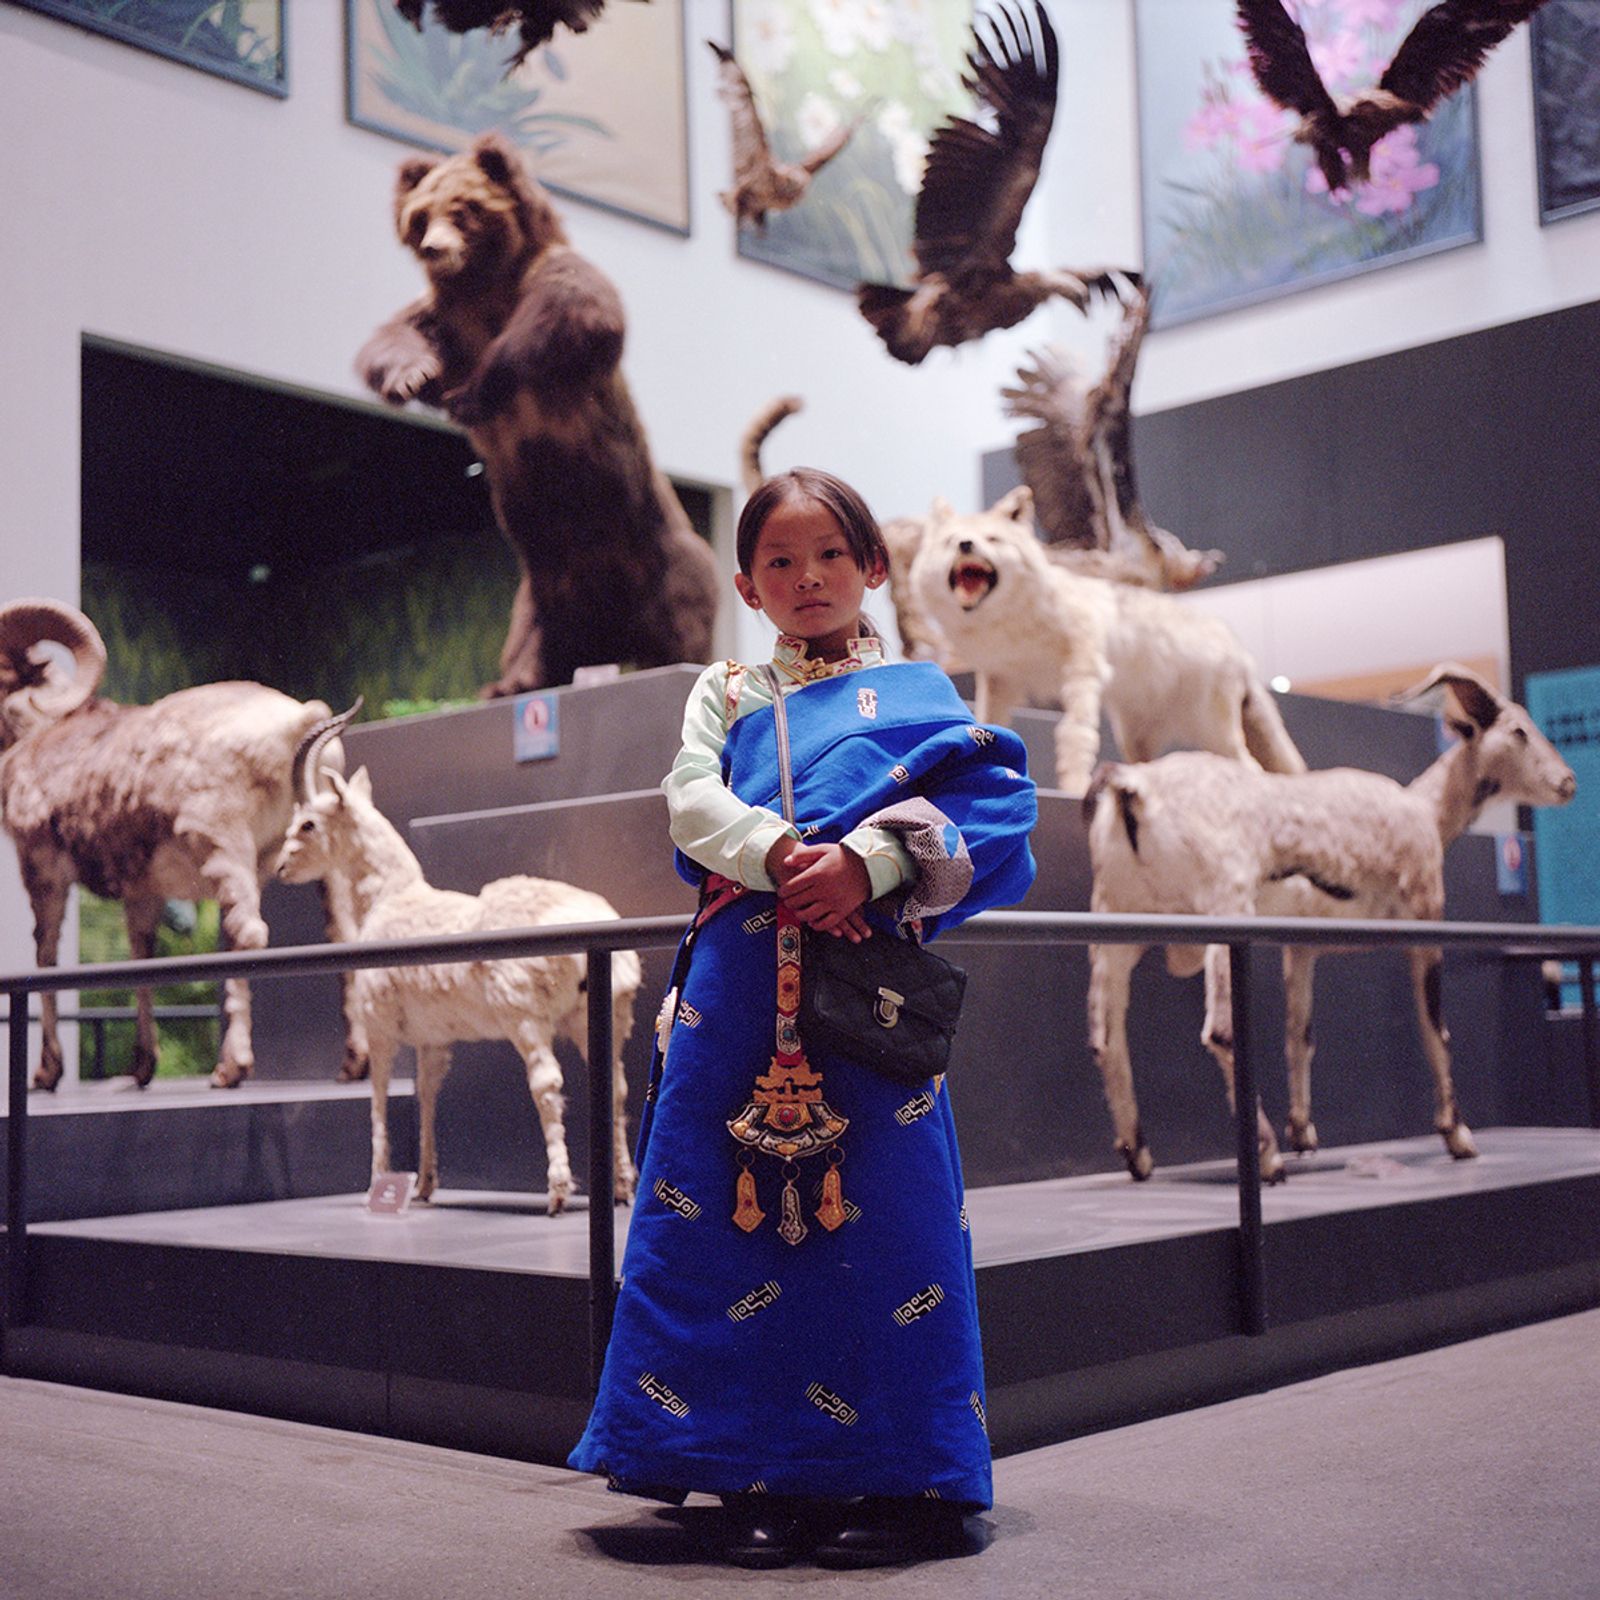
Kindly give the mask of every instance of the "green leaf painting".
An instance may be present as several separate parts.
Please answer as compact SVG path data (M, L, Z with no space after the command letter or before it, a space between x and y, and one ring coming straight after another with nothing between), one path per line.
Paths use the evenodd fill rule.
M796 160L844 123L860 119L845 150L818 173L802 204L769 216L765 232L740 231L739 253L849 290L862 281L905 283L915 267L910 253L915 205L930 134L951 112L967 112L972 101L959 80L971 41L972 8L962 0L734 0L733 44L779 159Z
M286 94L284 31L285 0L17 0L18 4L186 64L274 94Z
M687 129L683 64L683 0L651 0L651 4L612 6L582 36L563 32L508 75L514 39L479 28L456 34L434 21L430 10L420 31L401 18L391 0L346 0L348 116L352 123L424 148L455 152L486 131L502 131L524 150L533 171L547 187L684 233L689 229Z
M1298 118L1266 99L1252 78L1229 0L1136 0L1145 266L1154 287L1153 322L1167 326L1478 240L1482 234L1474 107L1470 87L1449 98L1427 123L1399 127L1373 148L1371 180L1330 194L1308 148L1293 138ZM1373 85L1421 10L1423 0L1303 0L1296 10L1318 70L1335 96Z

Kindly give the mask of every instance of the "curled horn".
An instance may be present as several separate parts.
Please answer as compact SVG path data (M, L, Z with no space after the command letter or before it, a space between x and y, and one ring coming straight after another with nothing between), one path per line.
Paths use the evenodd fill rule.
M85 704L97 689L108 659L103 639L89 618L74 608L50 599L28 598L0 606L0 659L8 658L22 685L6 696L5 709L15 720L29 724L56 721ZM38 647L47 642L59 643L71 652L75 669L70 678L63 675L55 658Z
M1397 702L1404 703L1418 698L1441 686L1451 689L1465 714L1482 730L1490 727L1504 708L1506 702L1491 685L1470 669L1457 663L1445 663L1435 667L1421 683L1395 697Z
M320 769L320 757L323 750L360 713L365 699L359 695L356 700L346 711L319 720L304 734L294 754L291 775L291 787L298 803L308 802L315 796L315 778Z

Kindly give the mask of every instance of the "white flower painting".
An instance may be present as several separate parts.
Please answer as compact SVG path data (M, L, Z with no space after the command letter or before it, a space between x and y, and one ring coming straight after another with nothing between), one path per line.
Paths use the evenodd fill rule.
M971 37L972 8L967 0L733 0L733 48L748 77L777 156L793 160L844 124L857 124L846 149L819 172L804 201L791 211L770 214L765 233L740 232L739 253L849 290L862 281L905 283L914 267L910 253L914 209L931 133L949 114L971 108L959 78Z

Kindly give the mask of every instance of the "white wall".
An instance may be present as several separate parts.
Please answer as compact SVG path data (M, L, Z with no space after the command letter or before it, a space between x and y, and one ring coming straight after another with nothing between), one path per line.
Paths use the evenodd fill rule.
M419 273L390 235L388 192L404 146L344 123L342 6L334 0L291 0L289 98L283 102L11 6L0 7L0 141L7 234L0 256L0 360L6 377L0 431L0 595L40 592L76 599L78 577L79 340L86 331L333 393L357 394L350 358L371 328L419 290ZM1024 347L1052 337L1091 344L1094 336L1069 309L1051 308L1015 331L909 369L887 359L845 295L738 258L714 191L727 180L727 128L701 38L726 36L727 0L687 0L694 234L687 241L574 202L564 206L576 244L616 278L633 319L625 363L661 462L669 471L714 484L735 478L737 438L751 412L778 391L801 392L810 406L770 442L769 466L811 461L850 477L884 516L916 511L941 492L965 510L976 504L979 454L1011 440L996 393ZM1600 215L1538 229L1526 36L1521 31L1495 55L1481 82L1487 244L1153 336L1147 345L1137 402L1153 410L1600 297ZM1139 260L1132 19L1129 0L1049 0L1063 39L1063 87L1054 140L1017 254L1025 264ZM28 963L28 923L9 852L0 853L0 969Z

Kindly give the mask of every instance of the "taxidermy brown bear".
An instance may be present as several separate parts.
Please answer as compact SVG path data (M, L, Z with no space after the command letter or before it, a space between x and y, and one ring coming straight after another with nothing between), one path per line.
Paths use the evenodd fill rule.
M400 169L395 199L396 231L427 272L429 290L376 331L357 357L357 373L380 397L398 406L414 399L442 408L464 428L486 467L497 520L523 567L497 680L483 692L497 696L570 681L577 666L614 662L644 666L709 660L718 583L710 547L694 533L666 477L657 470L619 363L624 338L624 312L614 284L570 246L555 209L508 141L486 134L467 151L442 160L412 159Z

